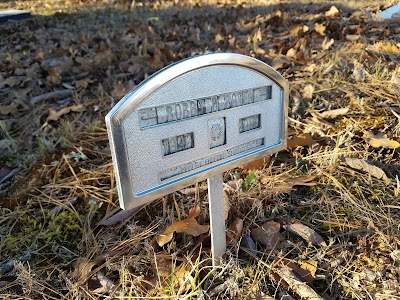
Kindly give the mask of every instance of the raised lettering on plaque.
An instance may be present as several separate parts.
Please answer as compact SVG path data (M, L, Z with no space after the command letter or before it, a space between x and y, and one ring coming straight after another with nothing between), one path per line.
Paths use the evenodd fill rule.
M204 98L195 99L186 101L178 101L167 105L145 108L139 110L139 122L142 129L157 125L164 125L172 122L181 121L191 118L202 116L206 114L210 114L238 107L249 105L256 102L260 102L270 100L272 96L272 86L266 86L220 94Z
M261 126L261 114L255 114L257 115L253 115L243 118L239 119L239 133L241 133L246 132L251 130L260 128Z
M184 134L176 136L175 136L165 139L162 140L163 155L165 156L178 152L193 148L194 147L194 143L193 132Z

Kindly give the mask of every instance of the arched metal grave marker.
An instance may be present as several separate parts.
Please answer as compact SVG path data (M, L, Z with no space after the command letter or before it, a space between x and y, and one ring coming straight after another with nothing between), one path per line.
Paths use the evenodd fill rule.
M223 216L223 172L267 155L286 149L287 127L288 87L283 77L268 65L251 57L230 53L215 53L198 56L172 65L150 77L128 94L107 114L106 120L115 172L120 204L123 209L131 209L205 179L208 179L210 214L210 222L213 262L216 266L221 256L226 249L225 238L225 224Z

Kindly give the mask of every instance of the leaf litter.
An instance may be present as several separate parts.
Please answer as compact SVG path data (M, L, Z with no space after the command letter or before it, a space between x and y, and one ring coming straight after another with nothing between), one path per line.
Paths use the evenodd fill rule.
M156 238L157 243L161 247L172 240L174 233L184 233L195 236L198 236L205 233L209 231L209 225L199 225L195 218L200 214L200 207L196 207L190 211L188 216L185 220L178 221L170 225L160 234Z
M69 299L132 296L140 298L206 298L211 295L221 298L239 298L251 293L266 298L293 297L297 299L309 297L339 299L394 299L400 295L398 278L392 274L400 244L396 230L400 219L398 205L399 150L398 55L398 27L395 23L375 21L373 17L388 6L380 1L371 1L366 9L364 2L335 2L334 6L277 1L218 1L114 1L34 1L1 2L0 8L30 9L35 16L30 20L2 23L0 33L4 38L0 44L0 162L6 178L1 185L0 224L1 246L0 268L29 250L36 255L28 262L20 261L0 277L1 296L14 297L28 296L36 299L56 297ZM206 187L200 182L200 189L190 187L147 205L135 213L119 213L118 200L104 120L105 115L115 103L147 77L168 64L209 51L235 52L253 56L277 68L290 83L289 126L288 150L225 173L227 238L229 243L224 263L217 276L210 276L210 247ZM164 234L163 229L188 219L165 234L170 240L162 246L152 244L152 240ZM188 207L201 207L202 214L188 218L183 217ZM99 261L92 258L112 251L113 255ZM194 238L185 231L189 227L194 233L205 232ZM8 177L9 172L19 168L25 171ZM274 239L280 242L275 250L271 249ZM296 218L296 222L281 221Z

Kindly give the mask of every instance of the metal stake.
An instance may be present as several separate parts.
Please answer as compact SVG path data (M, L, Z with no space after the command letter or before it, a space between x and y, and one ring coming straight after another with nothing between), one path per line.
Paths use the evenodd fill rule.
M221 263L221 259L223 254L226 250L225 220L224 219L224 203L223 180L223 172L212 177L208 178L208 189L209 205L210 221L211 243L211 249L212 255L213 267L219 266Z

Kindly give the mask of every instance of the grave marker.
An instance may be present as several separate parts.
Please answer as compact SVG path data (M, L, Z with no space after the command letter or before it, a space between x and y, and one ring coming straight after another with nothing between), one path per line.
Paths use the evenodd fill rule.
M198 56L172 65L151 76L117 103L106 117L106 122L116 177L120 204L123 209L131 209L205 179L208 179L212 249L214 266L218 261L225 249L225 226L223 216L223 172L238 166L281 150L286 149L288 90L287 83L282 76L265 63L247 56L230 53L216 53Z

